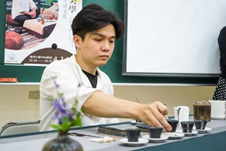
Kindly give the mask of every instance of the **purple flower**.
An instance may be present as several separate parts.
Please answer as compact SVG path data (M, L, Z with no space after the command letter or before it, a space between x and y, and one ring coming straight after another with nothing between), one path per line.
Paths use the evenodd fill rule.
M53 106L55 111L56 111L52 118L53 119L58 121L58 124L52 124L51 126L56 129L66 131L71 127L76 126L81 126L81 121L80 112L77 112L76 108L75 107L71 107L68 105L66 103L63 96L64 96L63 93L60 93L59 88L60 86L57 84L56 79L58 77L54 76L56 77L52 77L55 86L57 91L57 98L53 99L55 98L52 96L49 97L53 100ZM73 105L76 106L76 103Z
M53 119L57 119L58 117L58 113L55 113L52 118Z
M54 81L55 86L58 90L59 89L59 85L57 84L55 80Z
M69 119L71 116L71 111L70 110L66 110L66 114L65 114Z
M57 90L59 89L59 84L56 83L56 80L57 76L52 76L53 81L54 79L54 84Z
M62 97L60 97L60 99L63 105L64 104L65 104L64 98Z
M60 121L62 121L62 117L61 116L59 113L60 112L56 112L53 116L52 119L57 119L59 124L61 124Z
M58 122L60 124L62 124L62 118L60 118Z
M60 111L60 113L64 114L65 112L64 108L62 106L58 101L54 100L53 102L54 108L55 109Z

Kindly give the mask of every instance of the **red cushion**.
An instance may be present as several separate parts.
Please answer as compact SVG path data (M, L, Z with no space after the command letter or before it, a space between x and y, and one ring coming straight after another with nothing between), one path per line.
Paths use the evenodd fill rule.
M16 50L20 49L23 45L24 43L23 39L21 35L15 32L10 31L6 31L5 34L5 48L10 49Z
M11 14L7 14L6 17L6 22L8 25L19 26L19 23L12 19L12 15Z

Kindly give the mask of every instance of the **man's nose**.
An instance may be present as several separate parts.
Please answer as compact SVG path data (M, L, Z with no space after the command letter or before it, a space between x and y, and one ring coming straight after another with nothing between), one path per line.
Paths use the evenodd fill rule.
M107 41L103 42L102 50L105 51L109 51L110 49L109 43L110 42Z

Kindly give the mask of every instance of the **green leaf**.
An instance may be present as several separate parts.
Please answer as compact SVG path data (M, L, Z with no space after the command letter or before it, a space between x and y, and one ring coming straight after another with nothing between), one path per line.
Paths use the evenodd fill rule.
M57 124L51 124L50 126L55 129L58 130L62 130L62 129L61 125Z
M64 123L68 123L69 119L65 114L62 119L62 125Z
M72 121L71 123L71 127L77 126L81 127L82 125L82 124L81 120L75 120L77 121Z
M77 126L81 127L82 125L82 120L80 115L77 115L77 119L72 121L71 124L71 126Z
M61 126L63 131L67 131L70 127L71 126L71 122L67 122L69 123L62 123Z

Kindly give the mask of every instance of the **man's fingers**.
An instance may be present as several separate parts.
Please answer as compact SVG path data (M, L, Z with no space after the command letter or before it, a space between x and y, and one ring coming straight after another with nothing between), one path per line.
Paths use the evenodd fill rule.
M163 104L159 102L156 102L154 107L151 107L152 111L152 113L157 122L156 123L157 126L159 126L159 125L168 131L170 131L172 128L167 121L165 117L166 114L167 116L168 110L167 112L167 107Z
M164 115L161 115L156 117L162 126L162 127L168 131L171 131L172 127L171 126L167 121ZM155 114L155 113L154 112L154 114Z
M165 119L164 115L163 115L160 113L159 112L158 110L154 111L156 110L153 109L157 107L152 106L149 106L149 109L145 111L145 117L143 121L144 122L147 124L148 124L154 127L163 127L161 128L166 129L166 128L163 123L164 123L164 119ZM157 115L158 116L156 116L154 112L155 112L157 111L158 112ZM167 129L167 130L171 130L171 126L168 128ZM161 118L157 117L159 116L161 116Z
M155 127L161 127L168 131L170 131L172 128L168 122L167 122L166 118L167 112L168 114L167 107L165 105L159 102L155 102L149 105L146 105L144 110L142 110L142 114L140 115L140 119L145 123Z
M159 102L157 102L158 108L163 115L167 115L168 113L167 106L166 105Z

